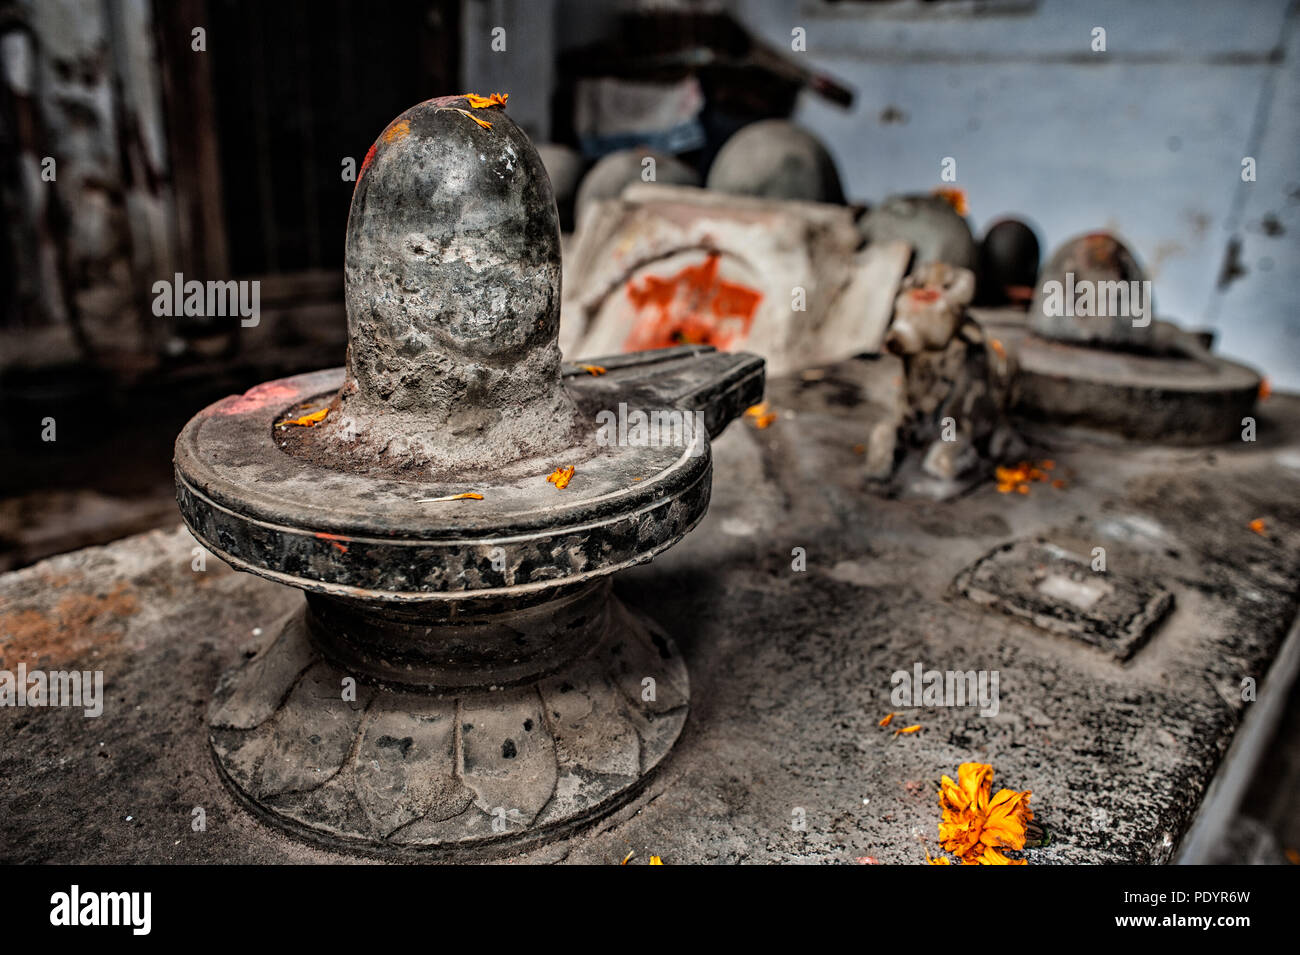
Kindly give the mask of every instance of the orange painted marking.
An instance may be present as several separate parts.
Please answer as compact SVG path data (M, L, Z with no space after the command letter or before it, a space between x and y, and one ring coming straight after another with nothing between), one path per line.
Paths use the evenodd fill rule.
M285 403L299 396L299 392L291 386L275 383L265 383L251 389L241 396L226 398L214 409L214 413L225 415L247 414L258 410L271 403Z
M383 140L387 145L404 138L410 134L410 126L409 121L403 120L391 125L382 135Z
M637 351L683 344L708 344L726 350L747 337L762 294L752 288L718 279L719 253L711 253L703 263L686 267L667 279L648 274L641 283L629 281L626 287L629 300L640 315L624 344L625 351Z
M377 143L371 146L365 156L358 175L358 183L364 175L368 167L374 159L376 153Z

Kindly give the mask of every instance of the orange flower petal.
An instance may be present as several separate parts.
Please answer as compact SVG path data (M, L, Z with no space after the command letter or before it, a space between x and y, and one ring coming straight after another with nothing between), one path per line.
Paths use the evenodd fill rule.
M575 473L575 467L571 465L566 467L557 467L553 473L547 477L547 481L554 484L558 490L567 487Z
M968 211L967 197L965 191L959 188L951 187L938 187L933 190L933 194L947 201L959 215L965 216Z
M311 427L323 420L328 414L329 408L323 408L316 411L297 418L286 420L278 423L277 427L285 427L291 425Z
M436 503L449 502L459 500L484 500L483 495L475 492L465 492L439 497L423 499L418 499L415 503Z
M878 727L887 727L892 721L896 713L891 711L878 722Z
M509 94L501 93L493 93L486 97L472 93L462 94L464 98L468 100L472 108L485 108L496 105L505 106Z
M769 410L769 403L765 401L746 409L744 414L748 417L752 418L756 427L761 430L767 428L777 417L776 413Z

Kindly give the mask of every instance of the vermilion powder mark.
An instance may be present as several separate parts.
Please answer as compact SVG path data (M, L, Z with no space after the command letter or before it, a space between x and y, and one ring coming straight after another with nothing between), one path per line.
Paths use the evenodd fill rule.
M685 267L671 277L646 276L642 282L629 281L626 287L629 300L640 315L623 346L625 351L636 351L685 344L709 344L724 350L744 339L748 334L762 294L752 288L718 279L719 253L711 253L703 263Z
M319 539L326 540L341 553L347 553L348 547L342 541L350 541L349 537L321 532L318 532L314 535Z
M369 149L363 160L357 179L358 183L375 157L377 142L369 148Z
M268 382L254 387L241 396L233 396L225 399L215 406L212 413L223 415L237 415L255 412L269 404L285 404L300 396L299 390L291 386L275 382Z

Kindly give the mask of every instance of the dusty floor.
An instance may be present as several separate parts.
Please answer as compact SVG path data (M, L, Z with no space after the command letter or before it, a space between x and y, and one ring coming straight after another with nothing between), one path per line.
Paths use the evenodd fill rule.
M766 431L735 423L716 444L714 501L705 522L669 554L618 579L619 593L666 625L687 657L692 681L691 719L667 765L633 804L578 836L532 851L525 860L606 863L658 854L667 862L921 862L935 846L937 777L974 758L994 763L996 785L1033 790L1031 805L1053 841L1026 854L1030 862L1157 862L1170 860L1246 708L1239 688L1246 677L1261 682L1296 613L1300 557L1300 399L1276 395L1262 407L1259 443L1209 450L1160 450L1060 444L1049 451L1068 487L1034 486L1029 495L998 495L991 484L947 503L884 500L862 491L854 446L863 440L852 389L831 376L819 383L774 382L769 396L780 418ZM97 720L68 709L0 709L0 854L5 861L199 862L355 861L357 857L310 848L254 821L222 788L206 747L204 713L218 674L258 646L261 630L301 598L297 593L229 570L214 560L193 570L193 542L185 531L159 531L72 553L0 577L0 666L103 669L108 702ZM1174 610L1126 664L1079 642L974 606L951 592L953 577L998 544L1039 536L1084 553L1104 545L1110 571L1157 581L1174 592ZM894 726L920 724L921 731L900 737L876 724L890 710L891 673L925 667L1000 673L1000 712L988 719L969 707L903 707ZM792 570L794 548L806 549L807 571ZM192 828L196 807L204 810L205 832ZM1249 530L1256 517L1265 519L1266 536Z

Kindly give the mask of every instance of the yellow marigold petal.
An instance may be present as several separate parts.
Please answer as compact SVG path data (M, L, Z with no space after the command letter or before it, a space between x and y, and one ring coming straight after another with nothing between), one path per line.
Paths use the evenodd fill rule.
M992 782L993 768L991 764L985 764L974 762L962 763L958 768L959 784L971 803L975 804L981 809L987 804Z
M918 731L923 727L919 724L916 724L895 730L894 736L905 734L911 734Z
M457 112L471 119L481 127L486 128L491 128L492 124L487 121L474 116L470 111L456 107L442 107L438 110L446 109Z
M557 467L553 473L547 477L547 481L554 484L557 489L563 489L568 486L575 472L575 467L571 465L566 467Z
M328 414L328 408L323 408L313 412L296 418L283 421L278 424L279 427L284 427L292 425L311 427L323 420Z
M501 93L493 93L486 97L472 93L462 94L464 98L468 100L472 108L485 108L496 105L505 106L509 94Z
M976 864L985 865L1026 865L1027 861L1020 859L1013 859L1005 855L997 849L992 847L986 847L981 855L975 860Z
M988 845L1020 850L1024 848L1026 837L1026 827L1034 815L1027 805L1031 793L1002 789L990 801L984 823L981 841Z
M756 405L750 407L744 412L745 416L754 419L754 423L757 428L761 430L767 428L777 417L776 413L769 410L769 406L768 402L764 401Z
M422 499L417 499L416 503L438 503L449 502L459 500L484 500L483 495L475 492L464 492L461 493L432 498Z
M892 721L895 715L898 715L894 712L890 712L878 722L878 727L887 727Z

